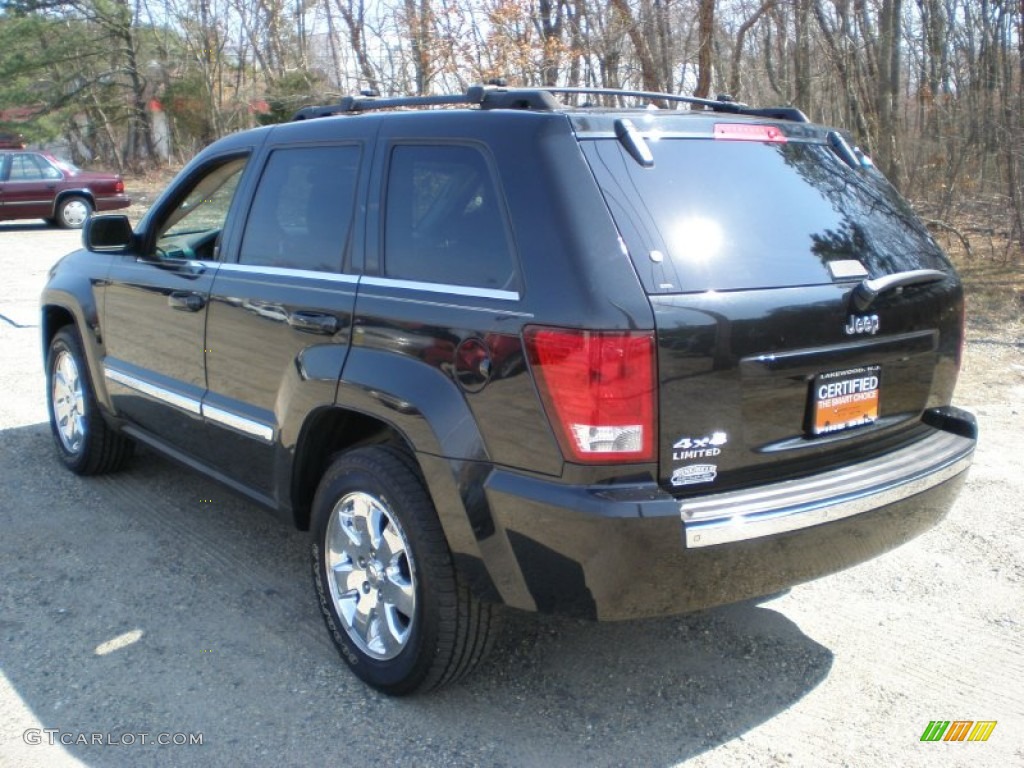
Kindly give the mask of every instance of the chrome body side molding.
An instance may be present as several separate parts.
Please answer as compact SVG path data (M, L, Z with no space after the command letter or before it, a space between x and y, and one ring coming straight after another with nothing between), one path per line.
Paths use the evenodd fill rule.
M196 415L201 415L201 404L199 400L180 394L151 383L112 367L108 364L104 364L104 374L107 379L149 396L154 399Z
M200 416L211 422L224 426L267 443L272 443L274 436L274 427L227 410L204 403L197 399L180 394L127 373L105 363L104 374L107 379L146 395L156 400L189 413Z

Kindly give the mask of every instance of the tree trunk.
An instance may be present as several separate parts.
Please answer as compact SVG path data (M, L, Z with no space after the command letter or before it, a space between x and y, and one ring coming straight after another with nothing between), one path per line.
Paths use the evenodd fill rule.
M874 154L875 150L873 138L858 96L852 74L844 53L836 38L836 32L828 21L820 4L821 0L813 0L813 10L821 31L832 57L832 61L838 73L845 97L847 111L857 127L859 141L864 145L869 154Z
M894 185L899 186L901 177L898 147L897 125L898 121L897 105L900 93L901 68L900 53L901 49L900 22L902 15L902 0L883 0L879 21L877 64L878 74L875 88L877 95L879 165Z
M741 65L743 49L746 36L753 27L775 4L775 0L764 0L761 6L748 18L742 23L737 32L731 61L729 85L729 94L736 98L740 98L741 88Z
M345 0L336 0L336 5L343 18L348 29L350 46L355 53L361 75L367 87L375 91L380 91L380 85L375 71L367 53L365 39L365 11L363 0L348 0L347 5Z
M811 105L811 64L810 53L811 49L810 10L811 0L796 0L795 26L796 36L793 64L794 83L795 87L794 102L799 108L810 111Z
M657 91L662 90L657 73L657 67L654 61L649 47L642 33L640 26L634 18L626 0L610 0L610 5L618 13L626 27L626 31L639 59L643 88L649 91Z
M430 16L430 0L420 0L417 6L417 0L405 0L405 8L409 32L412 55L412 63L414 68L415 92L421 95L426 94L430 78L430 38L429 34Z
M117 33L125 59L124 64L131 86L130 155L130 164L138 168L152 165L155 158L155 149L151 122L147 107L146 81L139 69L137 54L138 45L133 24L133 13L126 0L118 0L122 10L120 20L124 23L118 24Z
M701 98L709 98L712 81L712 62L715 14L715 0L699 0L698 11L698 64L697 81L694 96Z
M538 12L543 44L543 59L541 67L541 80L544 85L553 86L558 85L559 71L559 51L561 43L563 24L563 6L559 0L553 3L552 0L539 0L538 7Z

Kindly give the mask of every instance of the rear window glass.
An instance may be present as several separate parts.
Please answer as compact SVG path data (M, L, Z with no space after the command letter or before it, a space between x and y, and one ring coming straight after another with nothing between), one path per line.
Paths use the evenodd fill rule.
M946 267L945 258L903 199L876 171L850 168L825 145L791 142L785 144L697 139L665 139L649 141L655 166L642 168L615 139L582 140L581 145L648 292L663 293L784 287L833 282L828 262L858 259L872 277L910 269Z

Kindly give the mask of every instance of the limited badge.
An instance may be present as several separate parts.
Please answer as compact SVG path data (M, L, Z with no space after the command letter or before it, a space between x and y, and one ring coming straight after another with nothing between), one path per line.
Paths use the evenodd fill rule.
M696 464L678 468L674 470L671 479L672 486L681 486L713 482L717 476L717 465L709 464Z
M684 436L679 438L673 445L673 461L682 461L691 459L716 457L721 454L721 447L728 443L728 437L726 433L719 431L715 431L709 435L701 437L692 437Z

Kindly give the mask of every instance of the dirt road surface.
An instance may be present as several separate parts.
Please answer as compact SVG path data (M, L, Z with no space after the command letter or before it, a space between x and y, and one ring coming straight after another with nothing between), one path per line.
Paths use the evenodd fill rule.
M1001 333L973 331L956 403L978 415L983 435L968 484L951 516L940 527L891 554L767 601L727 607L681 618L603 625L511 614L506 633L480 672L460 686L433 695L394 701L367 689L344 669L322 626L307 573L306 539L224 489L146 451L123 474L91 479L74 477L57 464L47 424L36 305L49 266L79 242L78 233L0 223L0 674L0 766L422 765L539 766L1024 766L1024 439L1024 345L1019 325ZM932 720L997 721L988 742L922 743L921 735Z

